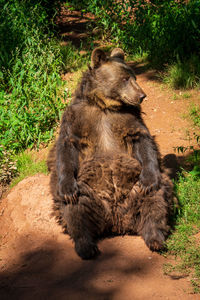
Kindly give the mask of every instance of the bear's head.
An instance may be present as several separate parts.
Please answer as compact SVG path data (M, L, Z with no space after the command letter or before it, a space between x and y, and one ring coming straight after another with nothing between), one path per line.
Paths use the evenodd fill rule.
M102 49L97 48L92 52L91 61L91 65L93 76L94 83L93 88L90 93L91 99L95 100L102 108L118 109L123 106L132 106L139 107L146 95L136 81L136 77L131 67L127 65L124 59L124 54L123 50L119 48L115 48L111 54L108 58L105 53Z

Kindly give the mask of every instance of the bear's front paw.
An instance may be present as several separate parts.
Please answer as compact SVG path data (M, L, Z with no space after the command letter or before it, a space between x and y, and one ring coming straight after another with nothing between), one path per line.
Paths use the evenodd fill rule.
M61 178L63 179L59 180L58 189L59 194L62 199L67 203L74 204L78 203L79 189L76 180L74 179L69 180L68 178Z
M83 237L75 241L75 249L77 253L82 259L86 260L96 258L100 253L100 252L97 246L94 242L88 241L87 238Z
M151 170L147 169L143 169L140 175L139 179L139 183L141 190L145 193L143 194L147 194L153 190L157 190L159 188L161 179L161 175L159 171L156 171L152 172Z

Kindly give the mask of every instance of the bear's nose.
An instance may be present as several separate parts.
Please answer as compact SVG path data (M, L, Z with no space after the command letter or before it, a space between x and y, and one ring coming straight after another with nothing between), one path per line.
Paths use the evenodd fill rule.
M143 100L146 96L146 94L142 93L143 94L140 94L139 98L140 102L141 104Z

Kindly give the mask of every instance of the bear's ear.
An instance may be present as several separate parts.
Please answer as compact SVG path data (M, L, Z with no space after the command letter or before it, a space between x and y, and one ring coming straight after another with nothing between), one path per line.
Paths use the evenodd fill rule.
M123 60L124 60L124 55L125 57L124 51L120 48L116 48L112 50L114 51L111 52L111 57L114 57L119 58Z
M93 68L98 68L102 63L106 61L106 55L104 51L99 48L97 48L93 50L91 57L91 64Z

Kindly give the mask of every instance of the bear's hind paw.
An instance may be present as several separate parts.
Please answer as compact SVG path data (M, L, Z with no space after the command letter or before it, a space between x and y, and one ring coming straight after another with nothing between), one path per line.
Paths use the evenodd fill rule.
M77 253L82 259L86 260L93 259L100 255L100 251L95 243L87 240L87 239L83 237L84 238L80 238L76 241L75 242L75 249Z

